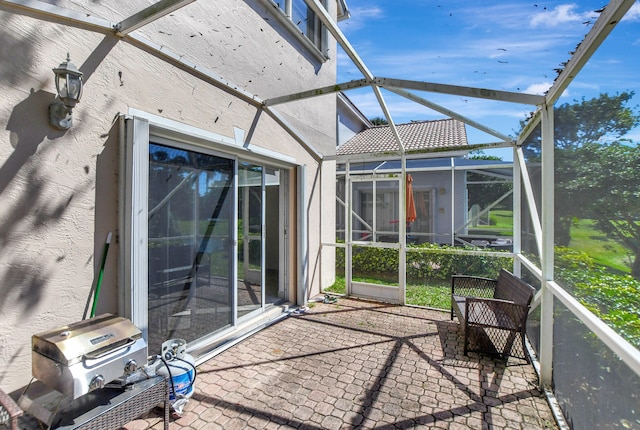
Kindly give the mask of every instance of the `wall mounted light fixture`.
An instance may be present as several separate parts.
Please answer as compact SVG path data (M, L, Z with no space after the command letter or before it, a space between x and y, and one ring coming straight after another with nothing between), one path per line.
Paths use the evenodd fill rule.
M72 110L79 101L82 95L83 83L82 77L83 75L71 61L68 53L66 62L61 63L58 67L53 69L55 76L55 82L58 98L49 107L49 116L51 125L59 129L66 130L72 126Z

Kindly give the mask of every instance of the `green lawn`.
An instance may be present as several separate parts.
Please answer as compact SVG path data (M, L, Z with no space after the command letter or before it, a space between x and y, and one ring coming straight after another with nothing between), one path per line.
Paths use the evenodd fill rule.
M429 285L412 283L408 281L406 292L406 303L412 305L429 307L441 309L450 309L450 299L451 289L449 281L433 281ZM345 278L341 276L336 276L336 282L330 287L323 291L326 293L346 294L346 289ZM398 286L397 282L387 282L383 280L369 277L355 277L353 281Z
M571 227L571 241L569 248L586 253L599 265L610 268L617 272L630 273L630 257L627 250L622 246L594 228L591 220L579 220ZM491 225L481 226L477 226L469 229L469 234L498 235L509 235L513 225L513 220L512 211L508 210L491 210L490 215Z
M491 224L496 228L503 230L512 230L513 226L513 212L510 210L492 210L490 213Z
M406 292L406 303L411 305L420 306L449 310L451 306L451 287L449 281L443 281L440 283L435 283L432 285L426 285L422 284L418 285L412 284L407 285Z
M599 265L607 267L625 273L630 273L630 258L626 249L616 242L607 238L607 236L594 228L591 220L580 220L571 227L571 240L569 248L586 253Z
M513 212L510 210L495 209L490 211L490 225L481 225L469 227L469 234L493 235L502 236L511 236L513 228Z
M570 248L585 253L593 259L597 264L610 269L614 272L630 273L630 258L625 248L594 228L590 220L581 220L572 226ZM407 280L406 299L408 304L444 309L450 309L450 281L429 281L429 286L423 283L417 283ZM506 235L503 229L510 230L512 226L512 212L505 210L496 210L491 212L492 225L478 228L474 228L474 233ZM358 282L377 283L389 285L398 285L397 280L383 279L360 274L360 276L354 276L354 281ZM345 277L336 276L336 283L323 291L341 294L346 294Z

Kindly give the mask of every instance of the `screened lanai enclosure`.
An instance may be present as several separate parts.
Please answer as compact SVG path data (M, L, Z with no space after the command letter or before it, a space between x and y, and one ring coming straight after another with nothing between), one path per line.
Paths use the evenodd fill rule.
M578 14L575 4L515 2L493 11L495 29L471 21L443 27L442 40L425 42L433 56L410 59L424 67L419 78L409 75L408 68L395 63L402 55L379 58L374 45L355 46L326 10L328 4L346 22L377 9L371 2L350 8L358 1L284 0L245 1L255 11L277 10L278 17L297 29L303 46L315 48L311 57L338 58L338 82L264 99L198 65L198 56L211 56L205 49L178 55L200 31L197 13L188 12L193 28L172 27L173 34L153 28L154 22L204 0L134 1L136 13L114 26L92 15L92 7L109 7L86 1L66 1L64 10L56 1L0 0L0 10L121 38L191 77L197 85L211 86L235 97L232 109L244 104L257 110L253 123L222 143L226 152L196 151L176 137L183 128L165 132L176 141L168 145L163 133L146 131L144 152L131 154L148 175L134 180L129 203L148 204L148 233L148 244L139 263L143 316L154 324L149 350L155 350L165 337L182 337L190 341L227 329L235 322L294 296L297 306L309 303L311 278L327 292L388 302L450 310L451 275L463 274L493 277L504 267L536 287L526 330L528 352L560 426L581 429L640 429L640 109L640 74L635 60L640 57L640 6L635 0L614 0ZM319 152L277 110L278 105L334 96L345 92L366 114L383 118L392 146L358 153ZM465 63L465 82L452 82L431 69L459 54L456 33L478 27L501 34L507 46L473 46L468 49L486 49L486 58L505 67L498 83L484 80L482 65ZM463 124L467 138L463 147L444 136L433 148L412 148L394 109L415 114L415 121L453 121ZM267 116L310 154L305 165L294 164L285 154L275 159L271 150L242 147L256 131L260 115ZM335 206L322 207L323 225L309 224L310 192L324 189L318 184L335 174ZM526 8L556 18L559 27L544 26L544 15L527 34L509 12ZM541 67L537 81L528 81L519 57L504 57L522 47ZM88 63L90 69L117 44L106 37ZM279 72L263 69L260 75L238 69L238 79L259 80ZM560 44L565 52L561 58L548 58L549 47ZM561 27L577 20L583 31L579 36ZM394 21L386 16L377 23L380 34ZM326 52L328 37L337 40L338 52ZM326 233L324 220L335 217L335 232ZM320 256L309 251L310 241L321 242ZM135 200L139 189L149 193L148 203ZM417 41L397 39L398 52ZM140 117L127 119L127 127L140 128ZM461 2L479 12L484 2ZM391 14L404 2L388 2ZM422 25L429 25L430 14L419 15ZM210 123L218 121L218 112L210 113ZM443 4L420 2L437 10ZM147 30L143 38L135 31L145 26ZM367 50L366 62L358 49Z
M611 47L617 42L636 53L639 36L637 23L638 5L631 1L614 1L597 11L584 39L576 40L546 91L533 94L376 77L347 40L336 34L346 54L364 78L337 86L355 99L379 102L379 110L370 116L380 116L395 139L395 148L337 155L336 244L325 244L336 256L336 283L325 291L384 301L449 309L450 279L456 272L495 278L500 267L508 268L537 288L527 326L528 348L539 374L541 384L557 412L560 424L575 428L640 428L640 234L640 155L636 93L640 85L639 75L616 70L616 64L626 63L628 54L611 54ZM446 140L434 151L407 149L400 124L395 124L393 108L399 98L416 104L416 116L425 109L465 122L467 130L480 130L485 137L484 143L469 142L467 154L460 154L458 147L447 148ZM460 99L490 101L489 109L498 112L505 105L526 105L530 111L513 130L499 131L452 109ZM604 87L604 82L615 83L613 91L592 94L584 89ZM374 95L368 98L358 93L362 86ZM509 148L493 158L497 148Z

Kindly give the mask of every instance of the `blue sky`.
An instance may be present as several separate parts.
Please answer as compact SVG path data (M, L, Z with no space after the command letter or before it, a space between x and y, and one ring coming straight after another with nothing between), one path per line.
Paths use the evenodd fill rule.
M583 0L579 2L491 0L476 1L464 0L397 0L392 2L379 0L347 0L352 17L338 25L374 76L405 79L536 94L543 94L552 84L562 63L566 61L591 28L605 2ZM636 91L633 105L640 105L640 3L636 2L559 101L558 104L571 103L577 99L594 97L604 92L611 94L628 90ZM515 135L519 122L535 107L516 104L422 92L414 93L508 135ZM384 90L383 94L395 123L442 118L442 115ZM346 93L367 117L383 116L371 89L358 89ZM338 82L363 78L344 52L338 51ZM495 138L467 128L471 143L494 142ZM640 130L634 130L629 137L640 142Z

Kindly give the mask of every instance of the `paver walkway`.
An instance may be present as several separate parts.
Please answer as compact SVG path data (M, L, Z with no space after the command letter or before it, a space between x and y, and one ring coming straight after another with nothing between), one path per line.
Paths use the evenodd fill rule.
M450 322L449 313L341 298L334 304L313 303L308 311L287 318L255 334L198 367L196 390L180 418L172 417L171 429L340 429L362 428L523 429L557 428L548 404L536 386L537 377L532 366L522 360L510 359L506 362L489 356L471 353L465 358L456 320ZM158 415L153 414L127 424L126 430L163 428Z

